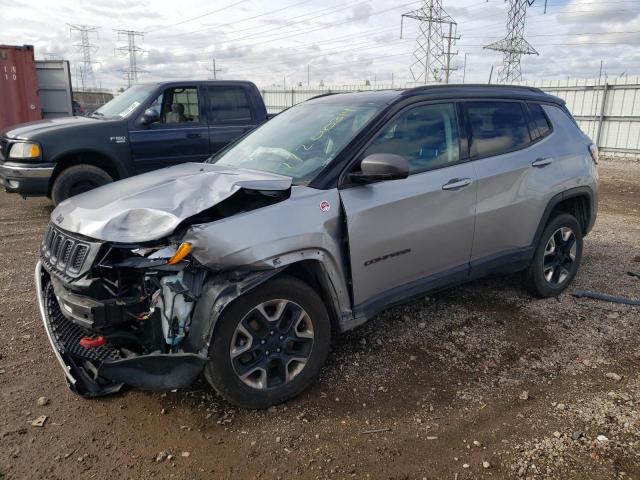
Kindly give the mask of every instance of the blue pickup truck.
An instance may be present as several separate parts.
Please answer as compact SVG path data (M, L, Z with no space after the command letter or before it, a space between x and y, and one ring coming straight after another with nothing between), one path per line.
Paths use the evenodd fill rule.
M113 181L148 171L185 162L201 162L268 118L266 107L258 89L253 83L241 81L186 81L134 85L87 117L78 116L38 121L14 126L0 133L0 184L8 191L27 196L49 196L56 205L67 198Z

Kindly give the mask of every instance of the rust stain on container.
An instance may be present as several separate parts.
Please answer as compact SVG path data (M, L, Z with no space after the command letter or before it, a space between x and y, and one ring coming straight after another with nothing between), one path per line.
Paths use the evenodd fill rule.
M0 131L11 125L42 119L33 46L16 46L0 45Z

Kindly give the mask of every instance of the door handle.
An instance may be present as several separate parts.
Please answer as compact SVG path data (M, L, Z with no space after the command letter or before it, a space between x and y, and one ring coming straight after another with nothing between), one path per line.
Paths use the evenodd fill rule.
M553 159L551 158L537 158L532 164L533 167L542 168L553 163Z
M200 138L203 136L199 133L187 133L186 136L186 138Z
M454 178L442 186L442 190L455 190L463 188L471 184L472 180L469 178L464 178L460 179L458 178Z

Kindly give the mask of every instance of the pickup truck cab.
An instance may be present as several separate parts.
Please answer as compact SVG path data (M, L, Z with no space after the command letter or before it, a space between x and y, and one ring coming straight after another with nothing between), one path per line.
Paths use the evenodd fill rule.
M267 119L267 110L258 89L253 83L242 81L185 81L134 85L87 117L77 116L32 122L14 126L0 133L0 184L8 191L27 196L49 196L56 205L67 198L105 184L141 173L185 162L201 162Z

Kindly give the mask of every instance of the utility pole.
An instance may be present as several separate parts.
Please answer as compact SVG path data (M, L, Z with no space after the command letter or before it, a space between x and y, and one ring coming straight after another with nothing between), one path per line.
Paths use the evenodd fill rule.
M95 76L93 70L93 64L97 62L91 60L91 55L97 51L98 47L91 44L90 37L94 33L97 39L99 27L86 25L68 24L70 31L70 36L73 37L74 32L79 34L80 39L80 43L74 45L80 51L82 56L81 65L81 72L83 73L80 78L81 82L82 90L86 90L86 88L96 88Z
M129 68L125 70L125 74L128 81L128 87L138 83L138 74L144 71L137 66L137 56L145 51L136 45L136 37L143 38L145 32L130 30L115 30L119 39L126 36L127 44L128 45L116 48L116 51L122 52L129 57Z
M451 61L451 44L456 38L451 34L456 23L445 11L442 6L442 0L422 0L422 5L417 9L401 15L401 37L402 39L403 23L405 17L420 21L419 28L420 32L416 40L416 46L413 53L414 61L410 67L410 71L414 81L420 83L438 82L442 81L442 71L446 72L444 77L448 79ZM449 25L450 29L448 53L445 53L444 44L443 25Z
M520 64L522 55L529 55L533 54L538 55L538 53L524 38L525 23L527 7L533 5L535 0L509 0L507 25L506 27L507 31L506 35L503 39L485 46L482 48L503 52L503 65L498 72L498 82L513 82L522 80L521 66Z
M464 84L465 83L466 75L467 54L467 53L468 52L465 52L464 57L463 75L462 83Z
M215 57L213 57L212 62L212 69L207 69L213 73L213 79L216 80L217 80L217 73L223 71L222 69L218 69L216 66L216 61Z
M457 70L457 66L456 68L451 67L451 62L452 56L457 55L458 51L454 53L451 52L452 45L456 40L460 39L460 36L456 36L457 32L457 24L453 23L449 23L449 31L448 35L443 38L447 39L447 47L445 67L444 69L445 73L445 83L449 83L449 80L451 71ZM454 27L456 31L454 33Z
M310 66L308 63L307 68L307 86L311 85L310 84Z

